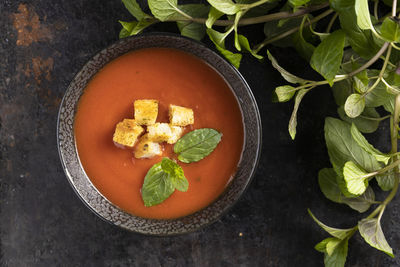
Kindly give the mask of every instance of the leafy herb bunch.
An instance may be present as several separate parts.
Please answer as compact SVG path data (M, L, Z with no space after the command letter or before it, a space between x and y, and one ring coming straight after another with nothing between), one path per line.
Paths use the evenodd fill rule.
M345 204L361 213L366 212L373 204L375 209L353 227L348 229L332 228L322 223L309 211L311 216L330 236L317 244L315 248L324 254L325 266L344 266L346 259L349 239L358 231L367 243L393 257L393 252L385 238L380 223L383 212L395 196L399 186L400 160L398 149L400 105L400 28L397 5L397 0L370 0L289 0L283 3L278 0L208 0L208 4L178 4L176 0L147 0L151 14L144 13L135 0L122 0L126 7L138 21L124 22L120 21L123 27L120 33L121 38L137 34L150 25L160 22L175 21L182 35L200 40L206 35L213 42L220 53L235 66L239 69L242 52L248 52L260 60L264 57L259 53L268 45L292 47L304 58L310 62L310 66L324 78L317 81L300 78L281 67L269 51L265 53L275 69L279 71L288 84L275 88L276 101L283 102L294 99L294 108L288 127L290 136L294 139L296 134L297 111L304 96L314 88L323 85L329 85L333 91L340 119L326 117L325 126L325 137L332 168L326 168L319 171L318 179L321 190L327 198L335 202ZM391 151L385 153L380 151L368 142L362 133L371 133L377 130L379 123L390 118ZM265 40L252 48L246 37L238 32L241 25L264 23ZM374 192L369 185L370 179L375 179L382 190L390 192L383 201L376 201ZM226 50L225 41L229 35L234 35L234 51ZM329 20L326 29L317 31L316 23L325 18ZM381 107L387 114L382 116L377 112L376 107ZM390 13L381 15L386 8Z

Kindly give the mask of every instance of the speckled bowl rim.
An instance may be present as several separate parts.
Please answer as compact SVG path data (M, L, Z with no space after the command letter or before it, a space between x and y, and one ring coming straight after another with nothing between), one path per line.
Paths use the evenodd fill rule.
M199 42L179 35L168 33L156 33L152 32L122 39L102 50L89 60L76 75L68 87L61 102L57 119L57 146L62 166L68 181L75 192L85 205L103 220L133 232L150 235L161 236L177 235L196 231L216 221L230 209L239 199L248 187L255 173L259 160L262 141L262 130L260 114L255 98L246 81L237 69L219 55ZM147 47L167 47L181 50L200 58L220 74L230 86L232 92L238 101L242 114L245 133L244 147L236 174L224 192L210 205L190 215L174 219L148 219L132 215L122 210L104 197L94 186L85 172L80 162L76 146L74 132L74 120L78 101L89 81L102 67L114 59L128 52Z

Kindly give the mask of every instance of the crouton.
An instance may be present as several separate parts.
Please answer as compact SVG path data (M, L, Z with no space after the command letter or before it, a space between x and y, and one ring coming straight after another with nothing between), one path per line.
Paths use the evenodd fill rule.
M156 142L161 142L168 141L173 135L169 124L167 123L156 123L147 127L148 135L148 137L151 141Z
M115 130L113 137L113 140L115 143L123 146L132 147L134 146L136 142L138 137L144 130L142 127L136 124L135 120L131 119L124 119L123 121L118 123Z
M158 101L156 100L137 100L135 101L134 102L134 116L137 123L137 124L142 125L151 125L155 123L158 115Z
M172 138L171 136L167 141L168 144L174 144L178 141L182 134L184 129L183 128L178 126L174 126L170 125L171 130L172 134Z
M171 125L176 126L186 126L194 123L194 114L192 109L174 105L169 105L169 117Z
M158 156L162 154L162 150L160 144L157 143L152 141L148 138L148 134L144 134L146 135L142 136L135 148L134 154L135 158L151 158L155 156Z

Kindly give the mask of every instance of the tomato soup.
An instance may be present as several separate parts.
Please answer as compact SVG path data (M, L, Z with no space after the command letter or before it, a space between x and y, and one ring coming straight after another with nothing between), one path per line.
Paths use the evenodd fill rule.
M79 102L74 128L78 154L84 170L98 191L114 204L127 212L140 217L162 219L178 218L195 212L211 204L224 190L234 175L242 153L244 137L242 115L237 101L224 79L210 66L198 58L182 51L166 48L147 48L128 53L110 62L95 75L88 85ZM148 159L134 159L133 150L117 148L112 141L116 124L126 118L133 118L133 102L138 99L155 99L159 101L159 108L157 122L168 122L168 105L172 104L192 108L194 112L194 124L186 127L186 131L202 128L213 128L222 133L222 140L211 154L198 162L188 164L177 161L177 155L173 153L173 146L163 142L163 155ZM164 156L175 159L182 168L189 183L189 188L187 192L176 191L162 203L151 207L145 207L140 194L146 172L156 163L160 162Z

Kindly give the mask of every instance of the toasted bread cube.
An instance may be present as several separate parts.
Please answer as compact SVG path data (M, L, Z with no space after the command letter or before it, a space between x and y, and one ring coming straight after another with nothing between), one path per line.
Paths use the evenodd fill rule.
M156 100L137 100L135 101L134 102L134 116L137 123L137 124L142 125L151 125L155 123L158 115L158 101Z
M171 130L172 134L172 138L171 136L167 141L168 144L174 144L178 141L182 134L184 130L184 128L183 127L175 126L170 125Z
M135 158L151 158L155 156L158 156L162 154L162 150L160 144L157 143L152 141L148 138L148 134L145 134L145 135L141 137L138 144L136 145L134 154Z
M118 123L115 130L113 137L113 140L115 143L123 146L132 147L134 146L136 142L138 137L144 130L142 127L136 124L135 120L131 119L124 119L123 121Z
M148 137L151 141L156 142L161 142L168 141L173 135L169 124L167 123L156 123L147 127L148 135Z
M176 126L186 126L194 123L194 114L192 109L174 105L171 104L169 107L169 117L171 125Z

